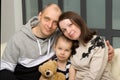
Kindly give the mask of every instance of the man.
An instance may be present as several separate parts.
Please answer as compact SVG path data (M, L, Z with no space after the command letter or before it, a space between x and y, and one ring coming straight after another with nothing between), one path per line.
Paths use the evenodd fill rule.
M22 27L20 31L15 34L8 42L5 50L2 56L1 62L0 75L1 79L4 80L38 80L40 76L40 74L38 71L38 66L47 60L51 58L54 54L52 48L53 43L55 38L59 32L57 29L57 23L58 19L62 12L59 7L58 5L54 4L49 4L41 11L37 17L34 17L28 21L28 23ZM109 54L112 53L113 49L110 44L107 44L111 47L110 50Z
M34 17L30 20L28 22L25 26L21 27L23 28L13 36L12 39L10 39L8 43L4 53L3 54L1 62L1 79L6 78L6 80L16 80L16 78L20 80L36 80L38 79L40 74L39 75L38 69L38 65L51 58L54 54L52 52L51 54L52 50L51 48L55 38L58 33L59 32L55 32L57 28L57 22L59 17L62 12L58 6L59 5L53 4L48 4L43 11L39 13L38 17ZM7 77L8 76L10 77Z

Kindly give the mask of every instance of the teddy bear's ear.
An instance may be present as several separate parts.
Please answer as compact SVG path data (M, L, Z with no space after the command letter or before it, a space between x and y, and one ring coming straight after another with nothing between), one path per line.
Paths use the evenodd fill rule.
M41 66L39 66L38 71L41 71Z
M53 63L57 66L57 62L54 60L53 59Z

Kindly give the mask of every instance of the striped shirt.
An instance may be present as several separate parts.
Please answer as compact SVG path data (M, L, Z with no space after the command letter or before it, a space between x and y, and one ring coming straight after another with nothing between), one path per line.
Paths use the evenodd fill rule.
M70 60L68 60L66 65L65 70L61 70L58 66L57 72L61 72L66 76L66 80L70 79L69 78L69 69L71 65L71 64ZM57 61L57 58L55 58L53 59Z

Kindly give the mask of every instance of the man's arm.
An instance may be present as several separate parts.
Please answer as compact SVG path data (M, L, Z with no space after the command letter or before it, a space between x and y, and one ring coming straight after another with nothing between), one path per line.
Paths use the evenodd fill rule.
M106 43L108 47L108 61L110 62L112 59L114 55L114 48L111 46L109 41L107 39Z

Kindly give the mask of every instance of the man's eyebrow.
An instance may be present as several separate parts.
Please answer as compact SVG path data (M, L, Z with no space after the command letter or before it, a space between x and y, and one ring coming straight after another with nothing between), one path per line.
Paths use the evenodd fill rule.
M49 19L51 19L47 16L44 16L44 18Z
M58 23L57 19L56 21L55 19L54 22Z

